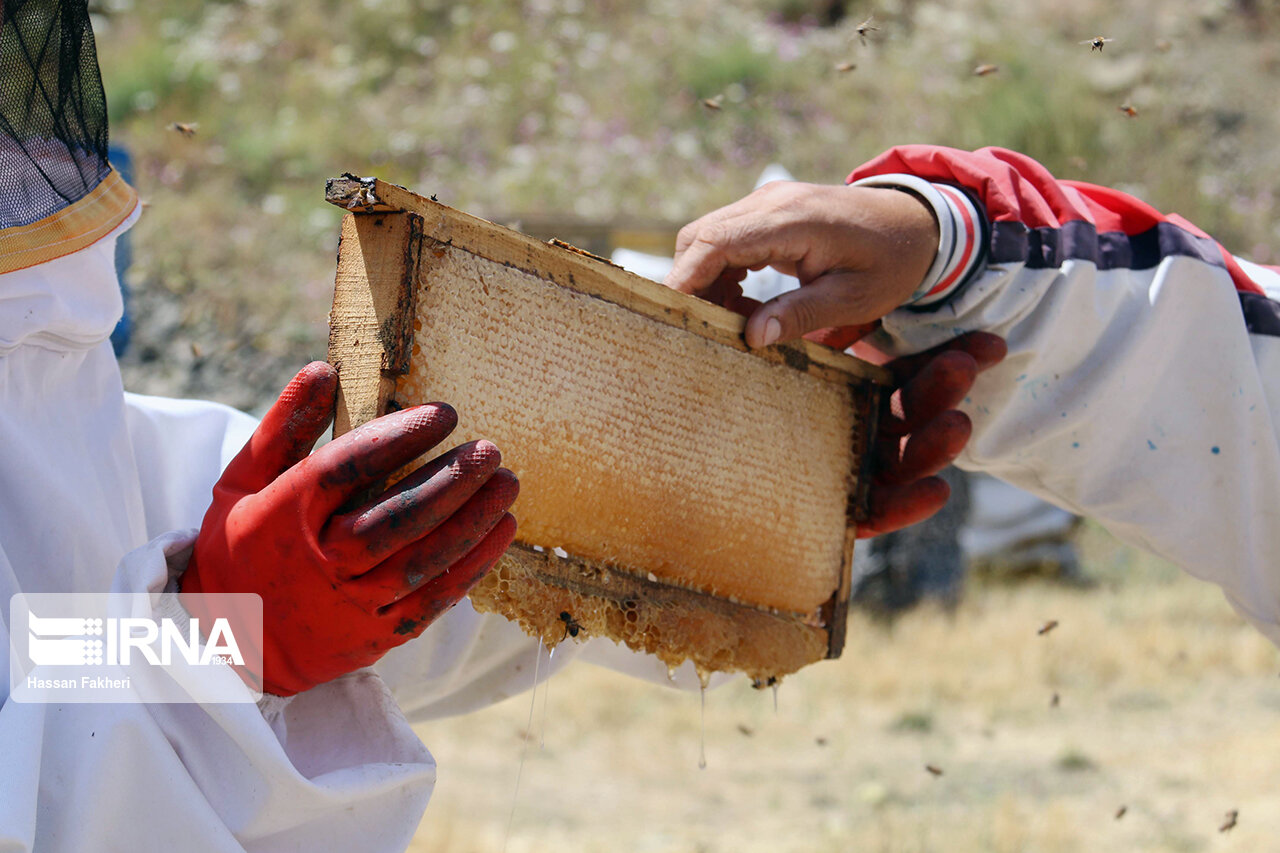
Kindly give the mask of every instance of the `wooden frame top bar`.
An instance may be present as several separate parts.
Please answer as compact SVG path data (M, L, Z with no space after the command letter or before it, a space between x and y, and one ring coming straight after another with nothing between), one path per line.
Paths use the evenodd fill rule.
M423 217L423 236L471 250L483 245L490 257L496 248L506 256L496 259L516 268L555 280L562 277L576 289L706 338L832 381L844 381L850 376L861 377L882 385L891 384L891 374L885 369L825 346L802 339L751 351L743 338L747 319L734 312L630 273L602 258L557 241L546 243L507 228L508 243L495 245L488 236L497 225L459 211L379 179L346 174L326 182L326 202L355 213L412 212ZM565 262L566 252L572 253L572 269Z

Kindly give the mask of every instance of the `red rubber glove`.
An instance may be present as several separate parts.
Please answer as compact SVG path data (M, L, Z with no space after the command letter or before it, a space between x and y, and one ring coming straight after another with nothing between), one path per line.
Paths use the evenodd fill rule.
M952 462L966 446L972 430L968 416L954 408L967 396L978 374L1003 360L1008 348L1002 338L985 332L971 332L930 350L883 364L894 375L894 391L883 406L878 420L870 497L870 517L858 526L858 538L882 535L924 520L941 509L949 497L950 487L936 474ZM846 346L854 330L828 330L827 339ZM866 358L875 354L855 346L856 353Z
M456 426L456 413L445 404L430 404L400 411L369 422L308 455L330 421L337 388L336 371L326 363L314 362L298 373L217 483L188 568L180 581L185 603L194 616L230 615L207 613L192 593L258 593L263 599L263 646L245 656L250 683L259 672L264 692L287 697L377 661L385 652L411 639L464 596L506 550L515 535L515 520L507 511L517 496L518 482L510 471L499 467L499 450L486 440L464 444L436 458L376 497L368 497L388 476L441 442Z
M840 350L853 346L856 355L889 368L894 378L893 392L879 416L870 499L870 517L858 525L859 539L882 535L925 520L941 509L949 498L950 488L937 474L960 454L972 433L969 417L955 408L969 392L978 374L1003 360L1008 348L1003 339L990 333L973 332L921 353L891 361L876 351L858 342L880 326L878 322L819 328L802 335L807 339ZM722 270L699 295L747 317L755 316L763 304L743 295L741 284L747 271L741 267ZM827 318L813 317L814 324Z

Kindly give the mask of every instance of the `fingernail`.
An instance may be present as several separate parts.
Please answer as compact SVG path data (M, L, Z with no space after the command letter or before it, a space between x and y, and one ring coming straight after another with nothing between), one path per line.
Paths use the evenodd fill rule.
M772 344L777 341L781 334L781 327L780 323L776 317L769 317L765 324L762 342L762 346L767 346Z

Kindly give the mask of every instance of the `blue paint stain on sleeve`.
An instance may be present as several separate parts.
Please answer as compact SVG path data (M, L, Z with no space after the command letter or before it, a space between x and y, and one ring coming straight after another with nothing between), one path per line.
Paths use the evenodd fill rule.
M1220 453L1220 447L1218 446L1213 446L1211 449L1211 453L1215 455L1219 455Z
M1147 441L1148 448L1153 451L1157 449L1157 447L1149 438Z
M1023 381L1027 378L1027 374L1024 373L1016 377L1015 381L1019 382Z
M1080 443L1078 441L1072 443L1072 447L1077 450L1080 446Z

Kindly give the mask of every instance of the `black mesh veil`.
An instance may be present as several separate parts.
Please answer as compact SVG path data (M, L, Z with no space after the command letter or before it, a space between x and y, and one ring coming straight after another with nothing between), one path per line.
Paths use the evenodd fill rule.
M0 0L0 229L29 224L67 207L93 190L108 173L107 153L108 135L106 102L99 71L86 0Z

